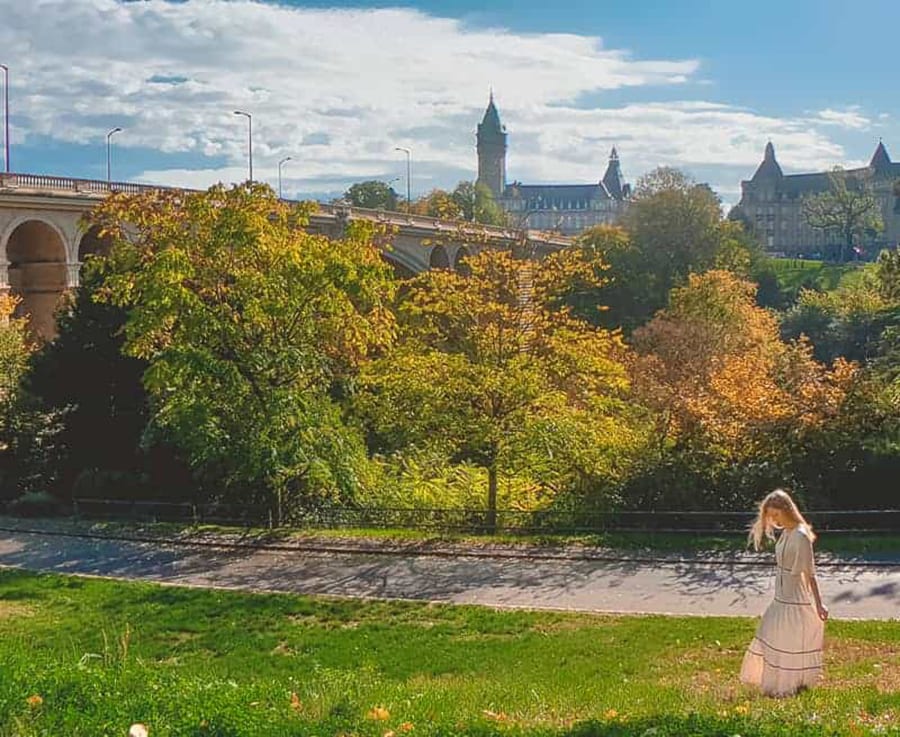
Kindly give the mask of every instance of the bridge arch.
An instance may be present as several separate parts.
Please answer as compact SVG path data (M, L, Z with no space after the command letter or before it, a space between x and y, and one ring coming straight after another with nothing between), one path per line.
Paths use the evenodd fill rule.
M474 255L467 246L463 245L457 249L454 259L453 267L456 272L463 276L469 276L471 273L471 269L465 260Z
M447 269L451 268L450 259L446 248L442 245L437 245L432 250L429 257L429 268L434 269Z
M391 249L382 252L382 258L393 267L395 277L404 280L410 279L416 276L421 268L413 259L403 252L397 250Z
M50 221L34 216L23 216L11 224L3 238L2 249L8 269L8 285L10 292L21 299L16 315L28 317L32 333L39 339L52 339L56 334L55 313L60 300L68 285L67 250L65 235L59 227Z
M79 263L83 263L88 256L96 254L104 255L108 254L112 244L109 236L102 236L100 226L94 225L81 234L78 242L77 259Z

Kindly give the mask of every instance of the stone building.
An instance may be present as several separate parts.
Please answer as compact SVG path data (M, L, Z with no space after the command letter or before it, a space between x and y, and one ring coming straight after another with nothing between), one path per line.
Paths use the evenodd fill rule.
M832 257L841 238L839 234L813 229L807 224L802 211L803 197L828 191L830 184L828 172L785 175L776 158L774 147L771 142L766 146L763 160L750 180L741 182L742 195L736 212L754 227L768 251L789 256ZM900 163L892 162L883 143L879 143L868 166L845 171L851 177L869 177L875 197L881 206L884 231L862 243L865 256L870 257L886 246L897 244L900 239L900 194L895 187L900 177Z
M478 181L490 189L498 203L509 215L511 224L516 227L560 232L565 235L575 235L597 224L615 222L625 207L630 193L630 186L624 183L617 151L612 149L606 171L602 179L595 183L586 184L543 185L523 184L517 181L508 185L506 177L507 134L491 94L490 100L481 122L477 127Z

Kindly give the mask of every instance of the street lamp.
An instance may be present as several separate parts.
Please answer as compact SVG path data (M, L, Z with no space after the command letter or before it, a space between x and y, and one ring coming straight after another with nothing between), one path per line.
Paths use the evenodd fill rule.
M10 173L10 135L9 112L9 68L5 65L0 63L0 68L4 73L4 95L5 99L4 104L5 128L4 140L5 142L5 169L6 173Z
M288 161L292 160L292 156L288 156L281 159L278 163L278 189L279 199L282 199L282 168L284 164Z
M395 151L400 151L406 153L407 165L407 213L411 212L411 183L410 185L411 178L410 174L411 170L411 151L407 148L399 147L395 147Z
M249 179L248 181L252 183L253 179L253 160L252 137L252 114L242 111L234 111L234 114L246 117L248 121L248 142L249 164Z
M107 183L110 187L111 179L111 138L114 134L123 130L121 127L115 127L108 132L106 136L107 147Z

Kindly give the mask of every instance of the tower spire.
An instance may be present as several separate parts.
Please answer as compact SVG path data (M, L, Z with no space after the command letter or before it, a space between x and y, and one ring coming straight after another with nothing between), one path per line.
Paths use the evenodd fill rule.
M501 122L497 108L494 101L493 89L490 87L489 102L481 122L477 127L476 139L477 143L478 165L478 182L487 186L498 199L502 197L506 186L506 175L505 160L507 145L507 135L504 127Z
M891 160L882 140L879 137L879 142L873 155L869 165L874 171L889 170L891 167Z
M765 177L780 179L783 175L781 168L777 161L773 143L768 141L765 148L764 157L762 162L756 171L752 179L755 180Z
M602 180L602 182L608 192L613 199L618 200L624 199L624 194L619 156L614 145L610 152L608 166Z

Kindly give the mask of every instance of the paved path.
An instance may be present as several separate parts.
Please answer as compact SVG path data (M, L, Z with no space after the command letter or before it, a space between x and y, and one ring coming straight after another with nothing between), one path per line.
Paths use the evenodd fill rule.
M305 551L225 550L206 547L2 532L0 536L0 565L15 566L30 570L127 578L188 585L388 599L410 599L496 606L614 612L641 612L716 615L759 615L772 597L773 573L772 567L696 562L651 563L592 560L543 560L350 553L318 553ZM834 618L885 619L900 618L900 565L889 567L830 566L819 569L819 584Z

